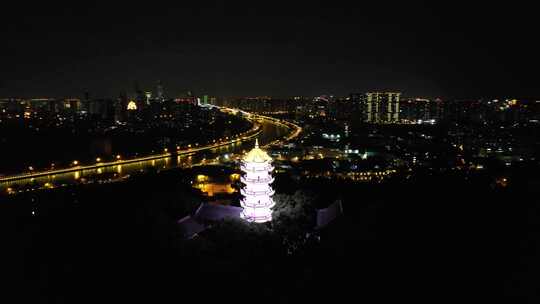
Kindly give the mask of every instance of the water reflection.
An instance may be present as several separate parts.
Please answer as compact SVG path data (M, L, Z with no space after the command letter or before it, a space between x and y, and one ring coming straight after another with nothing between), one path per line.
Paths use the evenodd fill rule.
M81 183L99 183L108 182L128 177L134 174L148 172L149 169L158 170L165 170L179 167L183 168L201 164L212 164L226 162L232 160L236 156L242 155L254 145L254 139L242 142L238 142L208 150L187 154L118 165L114 165L103 167L45 176L4 182L0 182L0 192L4 193L6 192L29 189L50 188ZM257 137L262 145L273 141L286 135L290 132L286 127L277 125L267 122L262 122L262 132Z

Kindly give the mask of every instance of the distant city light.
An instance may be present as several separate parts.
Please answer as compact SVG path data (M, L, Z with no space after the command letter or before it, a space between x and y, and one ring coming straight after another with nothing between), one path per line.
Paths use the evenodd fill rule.
M134 111L132 110L137 110L137 105L133 100L129 102L127 106L127 110Z

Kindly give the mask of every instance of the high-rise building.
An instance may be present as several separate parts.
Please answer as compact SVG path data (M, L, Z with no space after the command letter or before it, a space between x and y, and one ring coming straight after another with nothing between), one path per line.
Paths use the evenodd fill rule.
M134 88L135 90L135 100L138 107L139 105L139 107L144 104L144 100L145 100L144 94L139 85L138 82L135 82Z
M401 92L367 92L363 101L363 121L369 123L399 123L399 115L400 109L399 105Z
M270 184L274 181L271 174L273 167L271 164L272 159L266 152L259 148L257 139L254 148L244 158L240 169L245 173L240 180L245 184L240 193L244 196L240 203L243 208L241 217L248 221L262 223L272 220L272 208L275 204L271 197L275 193Z
M69 113L71 114L79 112L81 105L81 100L77 98L66 98L60 102L60 111L64 113Z
M157 85L156 94L156 98L158 102L164 102L165 98L164 88L162 83L161 80L159 80Z
M418 98L407 98L404 100L402 100L400 107L400 120L405 123L414 123L433 122L437 122L441 120L443 113L443 101L438 98L434 99Z
M150 91L146 91L145 94L145 103L146 105L150 105L150 101L152 96L152 93Z
M122 91L116 101L115 108L115 120L124 122L127 118L127 112L128 102L127 93Z
M82 103L82 107L84 111L89 112L90 110L91 105L90 104L90 93L85 89Z

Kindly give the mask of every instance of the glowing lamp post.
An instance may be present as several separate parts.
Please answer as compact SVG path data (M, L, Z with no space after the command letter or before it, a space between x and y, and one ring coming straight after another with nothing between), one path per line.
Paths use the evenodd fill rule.
M240 202L243 209L241 217L248 221L261 223L273 220L271 208L275 205L271 197L275 193L270 185L274 180L271 174L273 167L271 164L272 159L266 152L259 148L257 139L254 148L250 152L245 155L242 162L241 169L244 173L241 180L245 186L240 190L243 197Z

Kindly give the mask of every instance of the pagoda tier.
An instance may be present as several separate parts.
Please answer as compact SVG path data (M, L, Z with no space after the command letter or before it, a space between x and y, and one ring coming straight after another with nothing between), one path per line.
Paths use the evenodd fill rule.
M250 183L257 183L255 184L262 183L266 183L271 184L274 180L274 178L270 176L269 178L263 179L247 179L246 177L242 176L241 178L241 182L245 184Z

